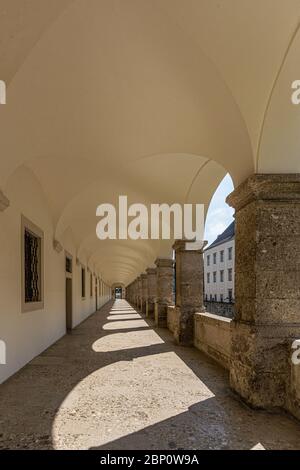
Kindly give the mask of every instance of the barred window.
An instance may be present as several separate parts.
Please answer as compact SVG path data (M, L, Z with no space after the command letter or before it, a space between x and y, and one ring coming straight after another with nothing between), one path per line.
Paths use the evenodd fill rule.
M22 311L25 312L41 309L44 307L43 300L43 232L22 215Z
M26 229L24 234L25 260L24 266L25 270L25 302L39 302L41 299L41 284L40 261L40 249L41 247L40 238L36 236Z

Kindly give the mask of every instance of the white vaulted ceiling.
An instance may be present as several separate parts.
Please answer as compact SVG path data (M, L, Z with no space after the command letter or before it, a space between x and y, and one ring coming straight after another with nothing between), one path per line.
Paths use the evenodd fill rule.
M0 76L8 85L6 106L0 108L0 189L7 192L11 175L23 164L32 171L42 186L51 211L56 237L62 241L67 230L72 232L79 254L84 251L92 263L99 266L109 282L129 282L156 258L170 250L170 244L147 241L114 241L100 242L96 237L96 206L102 202L116 202L118 194L127 194L131 202L199 202L207 205L222 177L229 172L237 185L253 172L300 172L299 150L300 110L291 104L291 82L300 78L298 22L300 18L300 0L47 0L0 0Z

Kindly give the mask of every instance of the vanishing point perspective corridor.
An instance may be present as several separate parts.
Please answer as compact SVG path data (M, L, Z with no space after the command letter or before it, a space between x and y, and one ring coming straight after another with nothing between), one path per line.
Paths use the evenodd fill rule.
M0 449L18 449L167 449L298 449L300 445L300 425L288 416L251 410L232 393L229 387L226 371L196 349L176 345L169 330L154 327L152 321L141 316L126 300L111 301L32 361L2 385L0 393Z

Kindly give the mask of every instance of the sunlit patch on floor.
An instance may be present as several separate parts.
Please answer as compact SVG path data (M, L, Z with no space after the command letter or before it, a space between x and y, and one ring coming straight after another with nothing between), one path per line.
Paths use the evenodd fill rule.
M147 347L152 345L163 344L163 340L152 330L148 331L144 330L142 331L137 331L122 333L117 333L110 335L105 336L99 339L93 343L92 348L95 352L103 352L123 350L137 348Z
M118 321L107 323L103 325L103 330L118 330L122 329L143 328L149 328L148 324L145 321L141 319L140 320L132 321Z

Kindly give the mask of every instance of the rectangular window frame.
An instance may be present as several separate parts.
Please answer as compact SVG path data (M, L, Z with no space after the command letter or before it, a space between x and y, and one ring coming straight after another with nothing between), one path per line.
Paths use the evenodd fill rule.
M37 226L27 218L23 214L21 217L21 313L27 313L44 309L44 232ZM32 302L26 302L25 299L25 240L24 242L25 235L25 231L32 233L32 235L40 239L39 267L40 283L39 287L40 295L40 300Z

